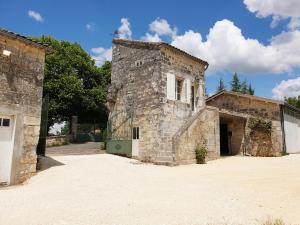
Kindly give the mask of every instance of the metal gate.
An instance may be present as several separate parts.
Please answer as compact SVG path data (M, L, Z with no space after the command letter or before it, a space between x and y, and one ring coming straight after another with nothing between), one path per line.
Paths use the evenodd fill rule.
M107 126L106 150L109 153L113 154L124 155L128 157L132 157L132 114L129 114L124 111L119 111L110 116Z
M40 126L40 132L39 139L36 151L37 153L37 155L45 156L46 146L47 129L48 117L49 100L49 96L47 94L47 96L43 98L42 103L41 121Z

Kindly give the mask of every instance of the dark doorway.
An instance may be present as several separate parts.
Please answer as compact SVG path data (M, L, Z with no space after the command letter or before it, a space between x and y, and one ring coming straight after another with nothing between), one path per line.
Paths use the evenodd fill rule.
M220 124L220 151L221 155L229 155L229 150L228 133L228 125L226 124Z

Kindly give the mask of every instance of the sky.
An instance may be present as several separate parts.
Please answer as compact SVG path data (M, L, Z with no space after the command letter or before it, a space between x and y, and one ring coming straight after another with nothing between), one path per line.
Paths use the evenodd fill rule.
M255 94L261 96L270 98L281 99L300 95L300 0L294 0L196 0L153 0L149 1L127 0L97 0L74 1L68 0L28 0L24 1L12 0L0 0L0 27L10 30L23 35L34 36L49 35L61 40L66 40L79 43L96 61L99 66L106 60L111 60L111 47L112 35L117 29L119 37L138 40L153 41L164 41L208 62L210 66L206 72L206 85L208 94L213 94L216 90L219 80L223 79L227 87L230 88L229 82L235 72L239 75L242 81L246 79L255 89Z

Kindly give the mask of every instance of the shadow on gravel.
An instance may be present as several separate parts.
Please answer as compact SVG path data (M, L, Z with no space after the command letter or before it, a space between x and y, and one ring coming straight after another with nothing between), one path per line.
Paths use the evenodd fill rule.
M42 157L44 156L40 156L38 157L37 166L37 172L39 172L43 171L52 167L60 166L64 165L64 164L48 156Z

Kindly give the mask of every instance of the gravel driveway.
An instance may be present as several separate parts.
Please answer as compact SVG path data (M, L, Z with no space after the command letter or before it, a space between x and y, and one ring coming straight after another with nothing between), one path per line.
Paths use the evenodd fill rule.
M205 165L190 165L174 167L157 166L150 164L141 164L134 160L106 154L96 154L98 155L56 156L49 158L50 167L40 172L25 185L16 186L0 189L0 224L7 225L91 225L102 224L109 225L128 224L145 225L150 224L159 225L226 224L259 224L268 217L281 218L288 223L295 224L300 221L300 155L293 155L277 158L230 157L212 161Z

